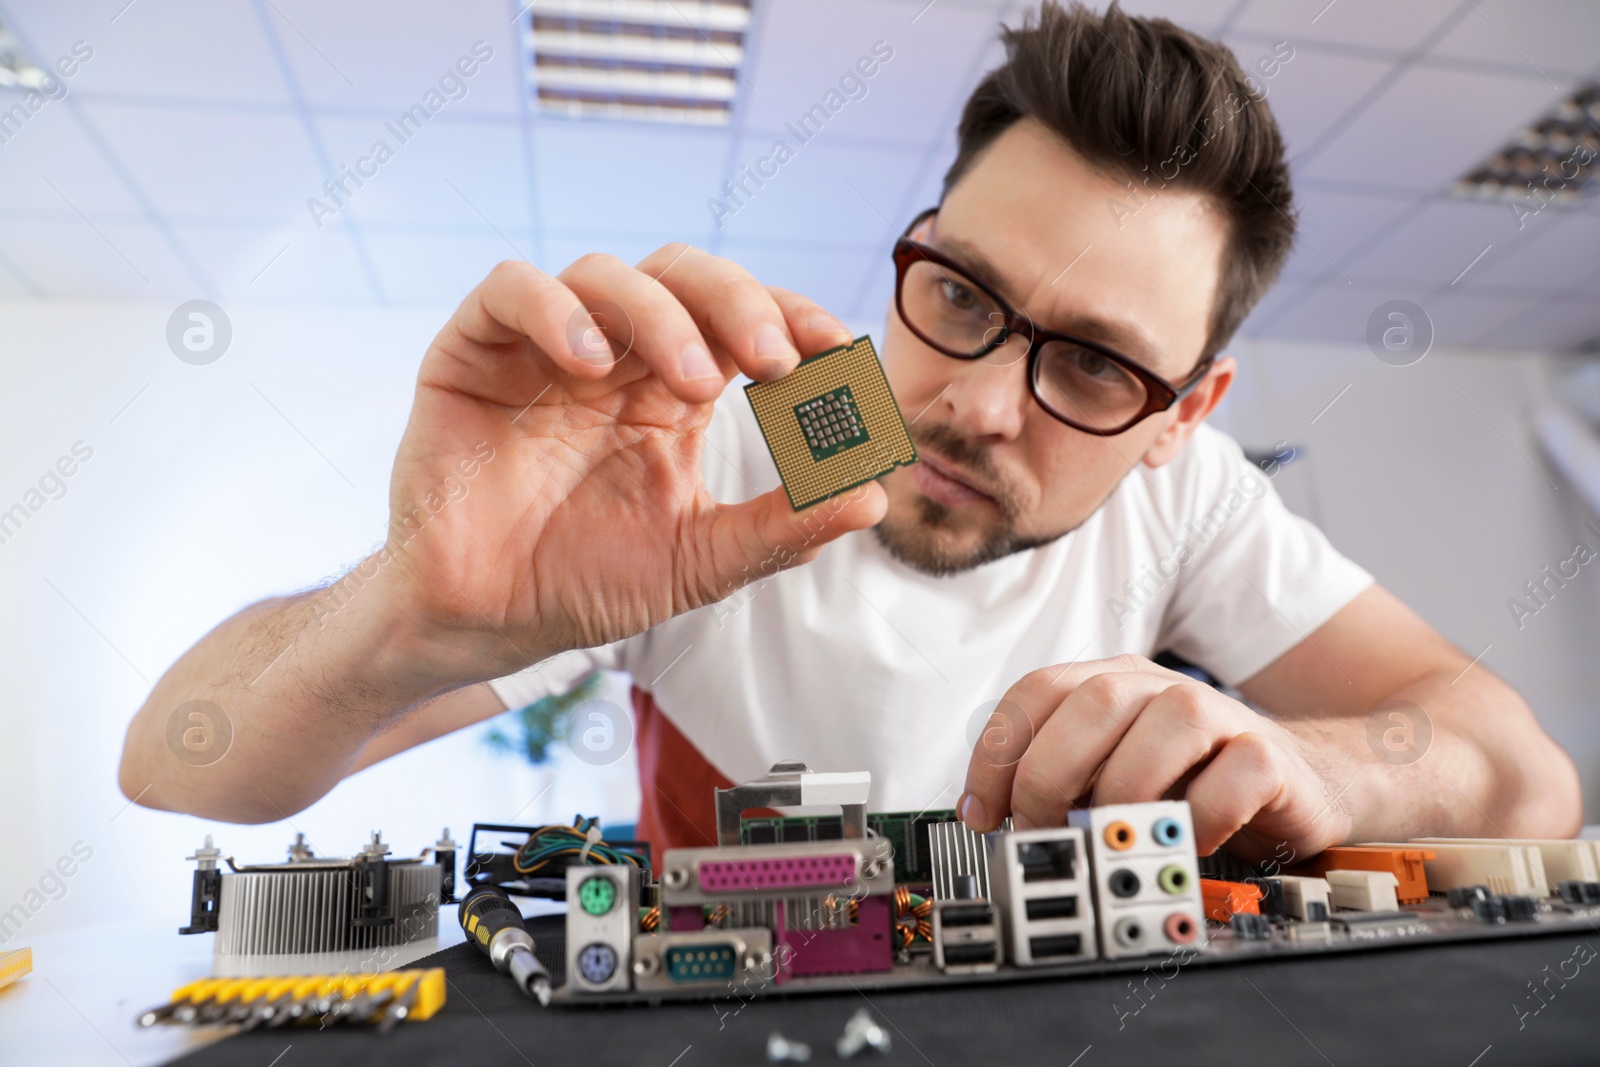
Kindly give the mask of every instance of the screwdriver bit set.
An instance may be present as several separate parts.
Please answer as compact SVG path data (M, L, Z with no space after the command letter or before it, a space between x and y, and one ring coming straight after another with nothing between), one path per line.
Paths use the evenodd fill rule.
M246 978L211 978L195 981L174 990L168 1003L142 1013L137 1020L141 1027L160 1025L239 1025L244 1030L279 1027L291 1024L325 1026L375 1023L380 1033L388 1032L401 1022L427 1020L442 1008L446 999L446 981L442 967L361 975L341 974Z

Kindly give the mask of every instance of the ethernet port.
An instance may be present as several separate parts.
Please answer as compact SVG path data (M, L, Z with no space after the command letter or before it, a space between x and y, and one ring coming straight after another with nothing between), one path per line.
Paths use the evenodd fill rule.
M1076 859L1076 842L1070 839L1046 841L1025 841L1017 843L1017 860L1022 869L1024 882L1051 880L1068 880L1075 877Z

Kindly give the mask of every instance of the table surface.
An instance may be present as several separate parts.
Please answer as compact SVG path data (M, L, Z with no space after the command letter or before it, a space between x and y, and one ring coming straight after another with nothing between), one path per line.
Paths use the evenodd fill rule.
M142 1067L164 1063L226 1036L216 1028L137 1027L133 1020L140 1011L166 1002L173 988L213 974L212 935L179 936L174 926L104 925L17 941L6 948L32 948L33 973L0 991L0 1066L48 1064L54 1067ZM441 911L439 936L394 949L393 966L398 967L464 940L451 910ZM352 961L371 953L350 954Z

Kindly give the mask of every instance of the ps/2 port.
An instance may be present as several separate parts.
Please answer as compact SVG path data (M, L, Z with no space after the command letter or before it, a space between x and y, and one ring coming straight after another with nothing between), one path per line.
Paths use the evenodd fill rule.
M609 912L616 902L617 892L615 883L608 877L601 875L595 875L588 878L578 886L578 900L583 911L592 916L600 916Z
M1107 880L1108 886L1113 895L1120 898L1130 898L1135 896L1139 893L1141 886L1141 880L1136 872L1127 868L1121 868L1111 872Z
M1116 851L1124 851L1132 847L1136 840L1136 835L1132 826L1123 820L1115 820L1104 827L1103 838L1107 845Z
M602 943L593 943L583 948L578 958L578 969L583 979L591 985L602 985L611 980L617 969L618 959L616 951L609 945Z
M1188 871L1183 866L1176 864L1169 864L1161 869L1158 875L1158 883L1163 890L1172 895L1178 895L1188 891L1191 883Z
M1198 927L1192 917L1183 913L1173 913L1164 921L1163 930L1168 940L1178 944L1189 944L1195 941L1198 935Z
M1175 819L1168 817L1163 817L1155 821L1151 831L1153 839L1159 844L1165 847L1172 847L1181 843L1185 837L1183 825Z

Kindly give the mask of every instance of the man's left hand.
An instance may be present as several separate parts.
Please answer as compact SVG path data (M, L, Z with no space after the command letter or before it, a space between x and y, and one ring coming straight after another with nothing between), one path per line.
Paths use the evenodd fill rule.
M1233 839L1232 851L1250 861L1283 854L1286 846L1298 854L1313 854L1348 839L1353 820L1339 801L1343 785L1308 759L1308 746L1293 733L1218 690L1136 655L1043 668L1027 675L1009 689L988 722L973 754L958 811L970 829L993 831L1008 813L1018 828L1064 825L1070 808L1182 798L1191 804L1198 853L1206 856Z

